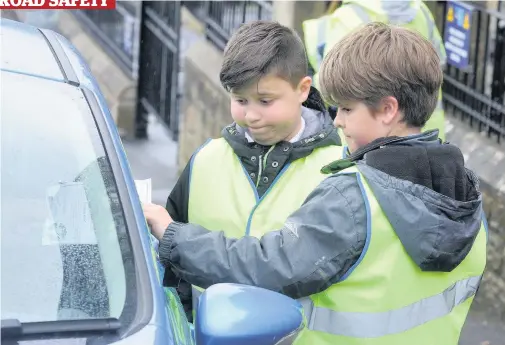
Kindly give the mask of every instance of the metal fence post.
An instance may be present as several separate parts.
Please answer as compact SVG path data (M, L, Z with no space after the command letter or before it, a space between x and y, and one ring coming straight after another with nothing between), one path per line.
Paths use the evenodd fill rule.
M141 41L139 53L139 67L138 100L136 120L136 138L142 138L147 136L148 115L153 114L161 118L171 133L174 140L178 137L178 115L177 95L179 64L179 52L181 17L181 1L142 1L140 32Z

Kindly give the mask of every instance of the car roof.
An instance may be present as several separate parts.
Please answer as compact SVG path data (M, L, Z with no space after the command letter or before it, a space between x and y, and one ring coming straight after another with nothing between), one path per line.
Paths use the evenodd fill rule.
M103 95L97 82L82 56L71 42L61 35L51 30L40 28L16 21L0 17L0 41L2 54L0 54L0 71L22 74L28 77L33 77L49 79L59 82L63 82L87 90L96 96L100 104L100 110L106 114L108 122L113 121Z
M65 81L65 76L55 55L54 51L45 35L38 28L12 20L2 18L0 21L0 41L2 53L0 56L0 69L8 71L33 76L61 81Z

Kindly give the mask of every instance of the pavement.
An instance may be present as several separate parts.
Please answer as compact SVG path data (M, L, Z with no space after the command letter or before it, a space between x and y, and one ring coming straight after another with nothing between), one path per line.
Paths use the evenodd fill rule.
M487 315L485 311L477 310L474 308L471 310L461 335L459 345L505 345L505 322L499 320L493 316Z
M122 140L134 179L152 179L152 199L153 203L164 205L170 192L177 180L177 143L171 139L169 132L161 120L151 115L149 119L148 133L149 138L145 140L123 139Z

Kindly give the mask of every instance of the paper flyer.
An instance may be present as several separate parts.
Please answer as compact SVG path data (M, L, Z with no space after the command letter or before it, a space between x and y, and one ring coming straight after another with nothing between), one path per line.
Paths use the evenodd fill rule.
M152 183L151 179L145 179L143 180L134 180L135 184L141 203L152 203Z
M142 180L134 180L135 184L141 203L151 203L152 201L152 180L150 179L146 179ZM159 241L151 234L150 233L151 242L156 252L158 252Z
M49 216L44 227L42 242L43 245L67 244L97 244L97 240L94 227L89 204L84 186L81 182L66 182L52 186L48 189L47 196L49 211Z

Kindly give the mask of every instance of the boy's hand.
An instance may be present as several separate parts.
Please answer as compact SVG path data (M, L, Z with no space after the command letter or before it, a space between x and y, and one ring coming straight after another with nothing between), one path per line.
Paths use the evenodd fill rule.
M173 221L171 217L164 207L154 204L142 204L143 212L148 224L150 225L152 234L159 240L162 238L167 228Z

